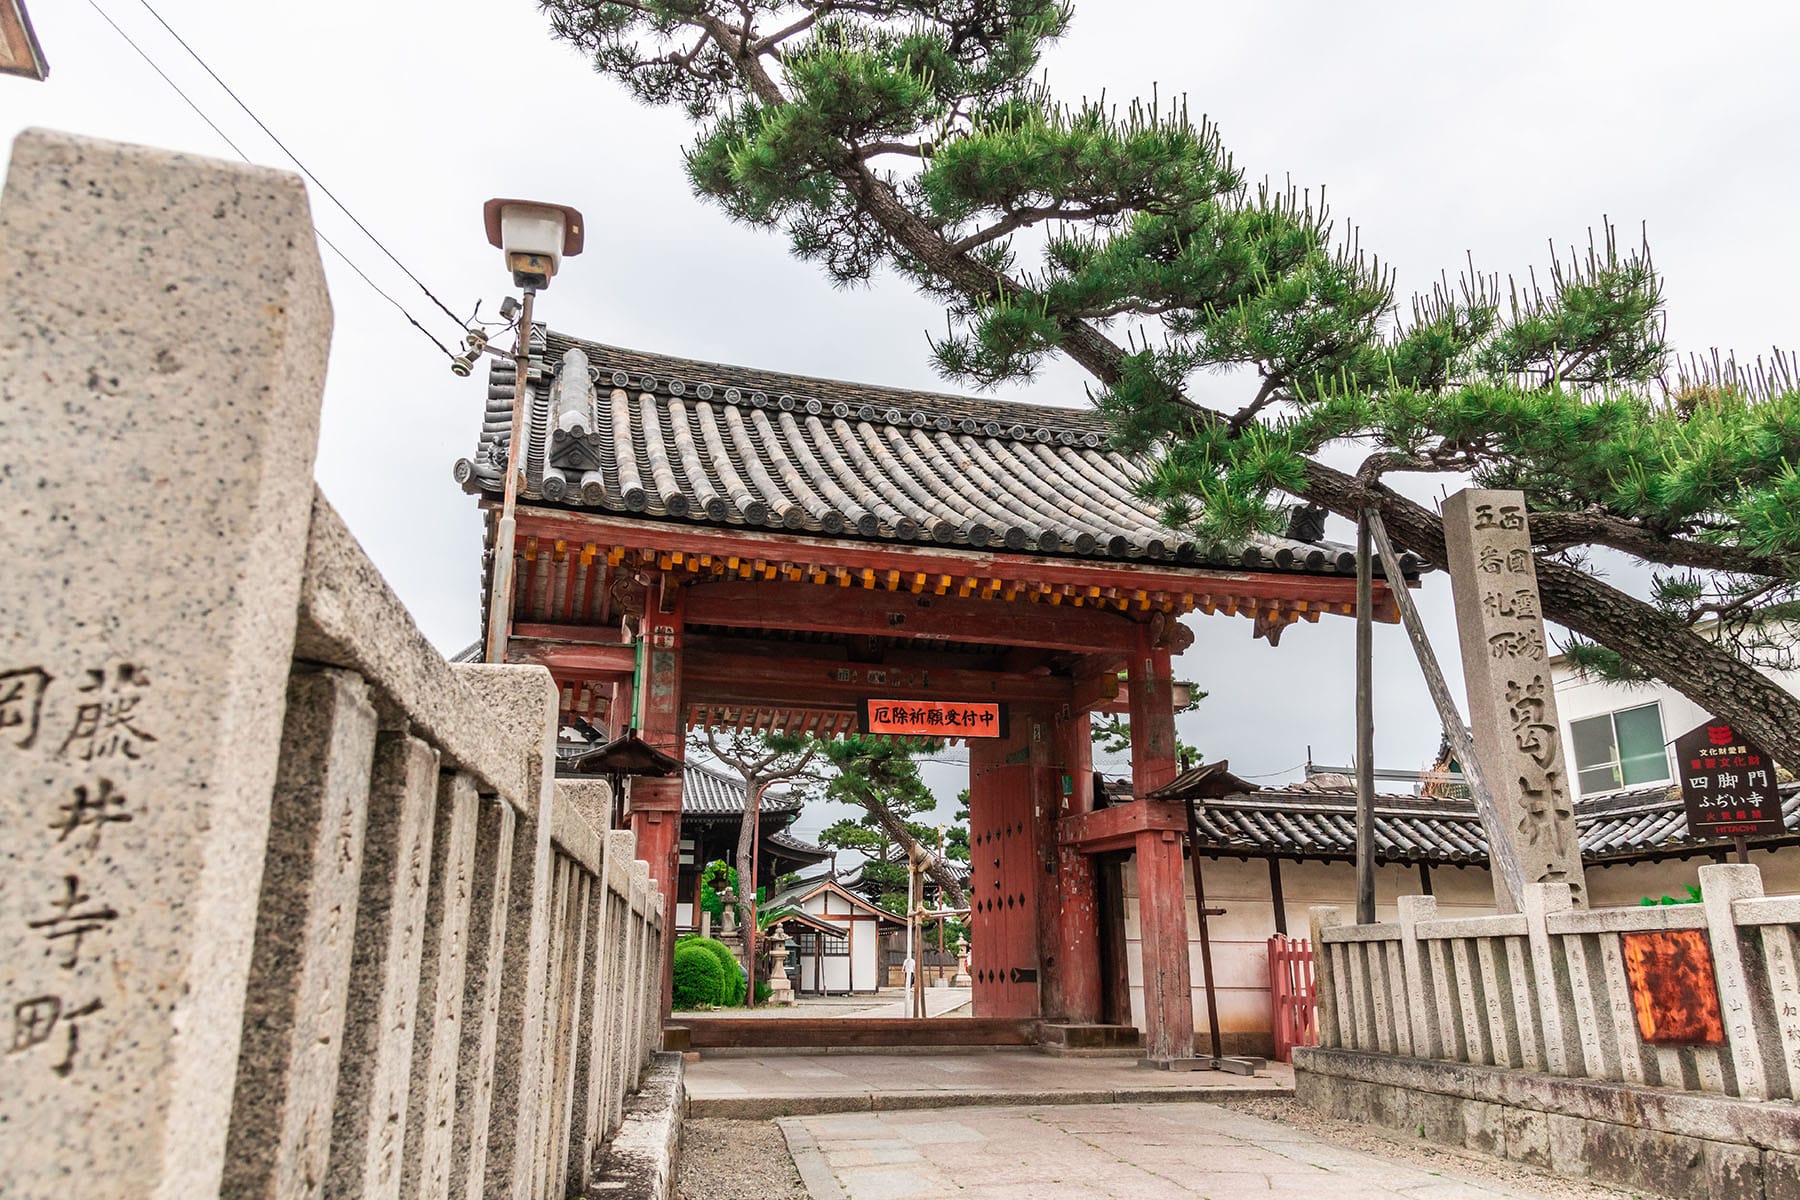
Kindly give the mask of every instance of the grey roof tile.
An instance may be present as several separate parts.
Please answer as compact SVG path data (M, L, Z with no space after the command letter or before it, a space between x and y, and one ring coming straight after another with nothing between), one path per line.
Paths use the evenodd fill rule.
M716 364L619 348L545 331L533 338L535 362L527 424L526 499L671 521L1111 560L1133 560L1330 574L1354 571L1353 559L1337 544L1257 534L1242 544L1204 544L1162 524L1158 507L1138 494L1145 470L1108 447L1103 419L1094 411L904 390ZM457 464L457 478L473 491L501 491L514 388L513 365L499 361L491 370L486 416L475 456Z
M1262 789L1194 802L1197 826L1205 845L1224 852L1302 858L1352 858L1355 852L1355 791L1314 785ZM1653 787L1575 802L1576 825L1584 859L1589 862L1648 858L1723 845L1716 840L1690 838L1678 787ZM1486 835L1469 800L1380 795L1375 797L1376 856L1381 862L1487 864ZM1786 834L1752 841L1762 845L1800 840L1800 782L1780 786ZM1116 803L1129 798L1129 786L1113 783L1106 790Z

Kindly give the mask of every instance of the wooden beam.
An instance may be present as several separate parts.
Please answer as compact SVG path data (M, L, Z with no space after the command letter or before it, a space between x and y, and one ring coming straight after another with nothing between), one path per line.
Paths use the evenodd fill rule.
M1089 610L1038 611L1025 620L1014 609L985 600L935 597L926 603L910 594L728 581L695 584L686 599L689 625L812 631L983 644L1025 646L1081 654L1112 646L1127 648L1134 622L1122 615Z
M1186 836L1185 806L1179 803L1159 801L1135 801L1064 818L1057 823L1057 843L1089 854L1135 848L1139 833L1169 831L1175 835Z
M1016 703L1058 705L1070 702L1074 682L1067 677L987 671L934 668L906 669L825 659L771 659L755 655L689 654L682 677L682 690L691 702L727 705L766 704L773 696L809 708L847 707L864 698L988 700Z
M1092 598L1107 588L1193 594L1229 590L1241 596L1347 603L1354 601L1355 583L1351 577L1232 569L1161 562L1103 562L952 547L868 542L757 530L726 529L523 506L518 511L518 530L538 537L654 550L665 554L758 555L770 561L928 574L928 591L947 578L946 590L969 578L1070 584ZM1388 591L1385 579L1375 587L1378 606Z

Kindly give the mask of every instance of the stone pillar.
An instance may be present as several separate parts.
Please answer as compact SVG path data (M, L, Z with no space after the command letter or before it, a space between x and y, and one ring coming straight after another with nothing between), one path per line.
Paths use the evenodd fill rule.
M1135 847L1144 992L1146 1059L1158 1063L1194 1057L1194 1025L1185 876L1181 834L1171 829L1148 829L1137 835ZM1177 774L1171 661L1168 647L1154 644L1147 626L1137 628L1129 670L1133 792L1140 804L1151 792L1171 782Z
M8 1047L0 1096L0 1154L8 1197L218 1195L221 1182L314 485L311 477L331 318L302 180L288 173L32 130L15 140L0 210L0 493L0 989L0 1046Z
M1568 883L1577 907L1585 907L1586 895L1567 767L1563 760L1557 709L1522 492L1466 489L1451 496L1443 506L1445 534L1475 749L1504 826L1512 834L1526 884ZM1516 903L1495 871L1496 902L1503 911L1515 911Z

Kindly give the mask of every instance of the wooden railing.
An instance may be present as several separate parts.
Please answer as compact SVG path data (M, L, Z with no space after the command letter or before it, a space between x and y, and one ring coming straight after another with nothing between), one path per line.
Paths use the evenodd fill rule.
M1530 884L1522 913L1440 921L1431 897L1401 897L1396 922L1343 925L1336 908L1312 909L1320 1019L1320 1045L1425 1059L1516 1068L1567 1077L1653 1085L1752 1099L1795 1097L1800 1091L1800 897L1764 897L1759 869L1744 864L1700 867L1702 903L1579 911L1566 884ZM1693 934L1651 941L1652 962L1635 987L1626 964L1638 934L1675 934Z
M453 666L432 648L312 481L330 313L301 181L275 172L33 131L15 144L0 221L0 445L32 471L0 471L6 561L0 580L0 1003L5 1086L0 1088L0 1192L12 1199L216 1196L556 1200L590 1184L596 1157L655 1048L661 1001L662 903L628 833L608 830L605 784L556 782L557 692L541 667Z
M1317 1000L1311 943L1306 939L1294 939L1278 933L1269 939L1267 951L1270 982L1271 1016L1275 1060L1290 1062L1294 1047L1316 1045L1318 1040L1317 1017Z

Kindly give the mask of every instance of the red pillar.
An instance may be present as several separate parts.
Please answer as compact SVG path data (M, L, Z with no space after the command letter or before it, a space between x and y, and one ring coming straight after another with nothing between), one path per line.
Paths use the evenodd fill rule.
M1194 1053L1189 941L1181 835L1174 830L1149 830L1137 835L1136 862L1144 987L1146 1057L1155 1060L1190 1058ZM1177 772L1171 666L1169 648L1153 646L1148 627L1138 627L1129 669L1133 791L1140 801L1152 791L1172 781Z
M664 574L649 589L640 638L644 641L643 656L640 738L681 761L685 756L685 719L680 689L683 647L683 593L676 582ZM679 843L683 782L680 772L666 778L636 778L631 783L626 814L636 839L636 855L648 863L653 881L663 897L665 929L673 931L676 918ZM664 938L663 1009L666 1017L671 999L669 984L674 938Z
M1054 740L1049 770L1045 774L1045 795L1038 818L1045 869L1040 872L1040 953L1044 969L1043 1008L1046 1018L1091 1024L1101 1020L1102 996L1094 861L1087 854L1056 844L1057 823L1061 818L1093 811L1090 718L1086 712L1059 716L1052 724Z

